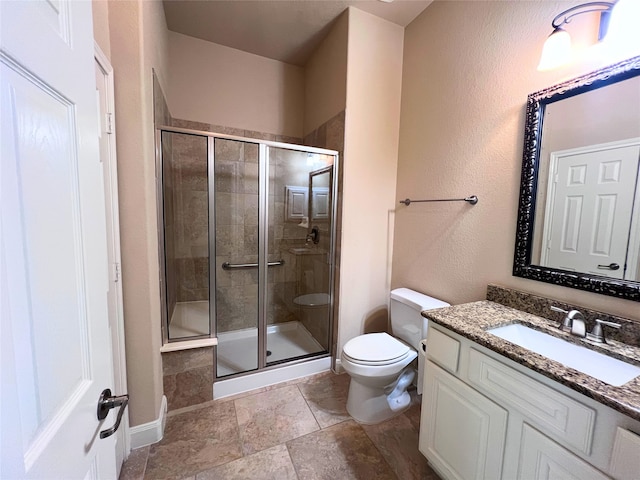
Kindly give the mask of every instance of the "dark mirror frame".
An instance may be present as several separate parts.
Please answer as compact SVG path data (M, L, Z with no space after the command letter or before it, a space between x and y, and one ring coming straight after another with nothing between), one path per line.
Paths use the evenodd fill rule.
M620 280L601 276L546 267L531 264L532 245L534 226L540 149L545 108L548 104L640 75L640 55L540 91L530 94L527 99L522 170L513 270L515 276L640 302L640 282Z

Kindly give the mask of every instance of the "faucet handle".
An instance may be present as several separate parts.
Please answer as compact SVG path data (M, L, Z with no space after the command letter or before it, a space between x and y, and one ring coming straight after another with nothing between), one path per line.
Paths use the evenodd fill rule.
M606 343L606 341L603 328L601 327L604 325L617 329L621 328L621 324L616 323L602 320L597 318L595 321L596 323L591 333L587 334L587 339L599 343Z
M565 310L553 305L549 307L551 310L556 312L568 314L570 312L567 310Z
M560 324L558 328L566 332L570 332L572 327L573 311L569 311L555 306L550 306L550 309L553 311L566 314L565 316Z

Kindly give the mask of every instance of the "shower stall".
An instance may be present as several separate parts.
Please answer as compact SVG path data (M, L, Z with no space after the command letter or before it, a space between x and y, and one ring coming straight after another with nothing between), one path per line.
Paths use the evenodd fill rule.
M172 127L158 127L157 144L159 156L162 229L160 233L163 264L163 332L165 344L216 338L214 369L215 381L331 355L335 222L338 155L336 151Z

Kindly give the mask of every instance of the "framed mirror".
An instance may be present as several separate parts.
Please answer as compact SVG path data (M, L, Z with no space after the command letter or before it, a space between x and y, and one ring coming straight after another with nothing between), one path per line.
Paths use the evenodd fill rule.
M638 56L529 95L527 99L523 159L513 272L516 276L636 301L640 300L640 57Z

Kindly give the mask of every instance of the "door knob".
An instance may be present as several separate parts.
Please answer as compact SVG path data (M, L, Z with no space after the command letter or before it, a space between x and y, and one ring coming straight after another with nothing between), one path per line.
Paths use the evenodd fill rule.
M128 394L117 396L111 396L111 390L107 388L108 389L103 390L98 401L97 414L98 421L105 419L108 414L109 410L118 407L119 408L115 424L110 428L100 432L100 438L102 439L111 436L118 428L121 422L124 411L128 403Z
M617 270L620 268L619 264L615 263L612 263L608 265L598 265L599 270L600 269Z

